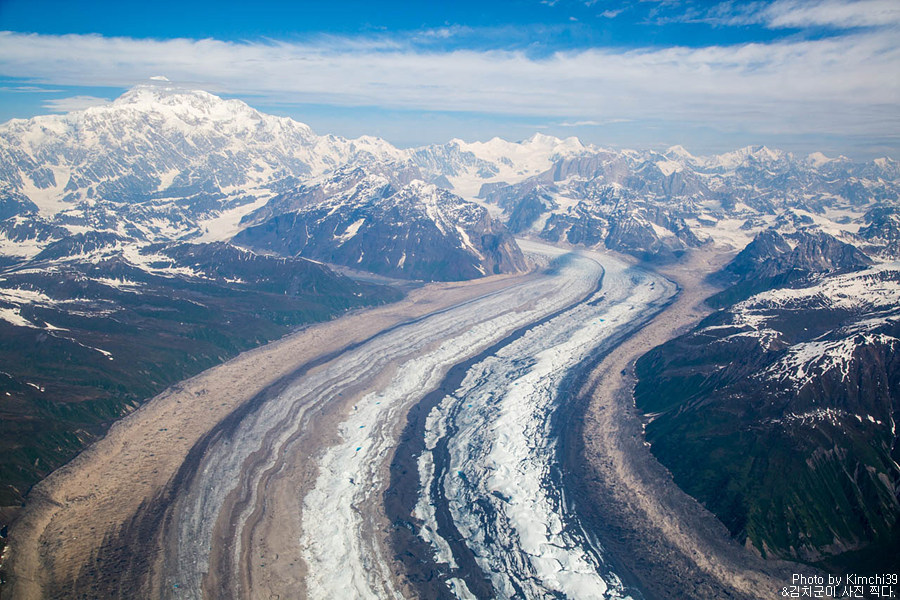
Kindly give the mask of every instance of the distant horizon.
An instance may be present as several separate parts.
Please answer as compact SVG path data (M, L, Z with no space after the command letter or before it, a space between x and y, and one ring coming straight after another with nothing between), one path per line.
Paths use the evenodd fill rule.
M62 112L110 100L152 76L165 76L175 84L242 100L258 110L308 123L314 130L354 138L364 134L380 137L399 147L418 147L452 139L524 139L533 131L614 148L660 149L679 144L698 155L716 154L752 145L764 145L797 154L843 155L859 160L900 154L900 5L894 0L514 0L487 3L464 0L449 6L339 0L324 5L271 0L251 7L240 1L161 0L151 8L105 0L88 0L77 4L55 0L4 0L0 12L0 121Z
M681 143L651 147L643 146L624 146L587 141L574 134L557 135L536 129L527 135L515 138L496 135L489 138L466 138L455 134L448 138L419 144L405 145L398 144L389 139L366 132L355 135L342 135L332 131L322 130L302 119L289 114L277 114L263 110L242 98L217 94L195 87L178 86L168 80L161 81L160 78L153 78L125 89L116 97L104 102L92 101L86 106L78 106L77 102L68 106L65 112L43 112L27 117L13 117L0 122L0 127L14 120L27 120L37 117L63 116L67 114L82 111L90 107L108 106L121 96L136 88L149 85L161 85L166 89L187 92L199 91L209 93L224 100L238 99L252 109L265 115L290 118L296 122L308 126L317 135L339 135L348 139L355 139L366 136L380 138L401 150L410 150L435 145L447 144L457 139L467 144L487 143L497 139L510 143L524 143L538 136L546 136L562 142L572 138L585 146L592 146L601 150L648 152L664 154L671 149L680 147L693 157L698 159L709 158L748 149L766 149L788 153L796 159L807 158L815 154L821 154L831 160L843 158L856 162L866 162L883 158L894 161L898 160L894 156L883 154L862 159L838 153L830 153L815 149L805 152L792 151L773 144L755 143L725 148L716 152L698 152Z

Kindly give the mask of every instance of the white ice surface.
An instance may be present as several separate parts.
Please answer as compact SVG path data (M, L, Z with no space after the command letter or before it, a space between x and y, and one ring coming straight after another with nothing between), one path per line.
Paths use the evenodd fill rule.
M551 428L551 416L559 403L569 400L558 387L566 373L634 324L652 307L675 292L669 283L606 258L596 257L607 267L599 303L582 305L533 330L470 370L461 388L432 411L427 424L427 451L420 460L420 466L431 461L428 454L448 431L445 420L454 414L456 433L449 441L451 462L442 484L457 530L473 552L480 567L488 574L500 598L543 598L554 592L569 598L616 598L625 595L619 578L605 567L601 549L579 530L562 495L553 486L550 476L555 448ZM435 545L437 561L443 557L435 520L426 518L423 538ZM431 478L423 477L419 507L428 506L436 500L430 497ZM433 470L419 468L422 475L434 477Z
M364 533L372 526L359 508L379 505L386 483L380 476L394 446L393 431L411 405L439 384L449 366L468 358L518 328L554 312L584 296L598 284L599 268L584 268L590 261L581 257L559 272L491 294L386 333L340 356L298 380L279 396L242 421L238 432L229 440L219 442L206 453L190 492L181 498L180 519L174 526L178 553L167 567L170 582L179 584L179 597L199 597L215 519L227 495L238 485L238 475L250 454L265 447L276 453L297 432L308 426L317 406L331 401L354 386L364 383L369 391L338 428L339 441L316 458L319 474L314 488L303 498L302 537L298 542L308 568L306 588L310 598L390 598L400 594L391 584L392 557L381 555L381 545ZM231 525L240 528L250 514L242 514ZM240 542L233 549L235 558L241 557ZM278 431L277 439L266 438L270 431Z
M369 598L398 597L399 592L390 586L391 561L373 554L376 549L364 540L362 512L358 508L380 500L380 494L386 483L380 479L379 470L390 458L394 440L386 435L387 427L403 414L402 409L438 385L447 367L468 357L516 328L554 311L586 293L596 284L601 271L585 269L580 258L560 275L511 294L504 293L478 304L479 318L451 337L442 337L437 346L425 352L417 353L399 367L387 387L364 398L340 429L341 443L329 449L319 461L320 474L314 490L304 499L303 534L301 541L310 575L307 580L307 589L311 598ZM524 302L527 297L535 298L535 305L527 306ZM552 296L542 296L552 290ZM463 318L468 321L474 314Z

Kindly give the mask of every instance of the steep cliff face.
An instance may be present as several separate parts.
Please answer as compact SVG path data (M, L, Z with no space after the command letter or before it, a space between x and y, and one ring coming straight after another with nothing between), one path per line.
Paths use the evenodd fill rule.
M878 205L869 210L864 216L865 226L859 229L859 236L867 245L866 251L876 254L880 254L888 258L900 256L900 206L884 205Z
M647 414L646 433L654 454L670 469L677 483L711 509L736 536L765 555L858 568L873 568L872 557L896 555L900 547L900 433L896 428L900 413L900 270L884 266L851 273L816 277L799 286L763 292L711 315L691 332L654 349L639 360L636 369L639 380L635 392L637 406ZM776 241L771 248L782 254L788 250Z
M492 220L486 209L462 199L445 190L417 179L405 183L402 179L358 168L339 171L325 179L273 199L279 210L271 211L264 207L260 223L246 228L234 238L234 243L290 256L299 256L401 278L427 280L464 280L492 274L524 271L527 267L523 255L504 226Z
M873 264L872 260L854 245L842 241L829 234L813 229L802 229L793 233L782 235L775 229L768 229L759 233L754 240L719 272L711 275L711 279L729 287L707 301L713 306L724 307L760 292L789 285L798 285L816 274L849 272L863 269Z
M820 231L802 231L784 236L771 229L762 232L740 253L724 269L722 274L731 284L771 278L793 270L800 271L806 274L823 272L846 271L864 268L872 264L872 260L857 248Z

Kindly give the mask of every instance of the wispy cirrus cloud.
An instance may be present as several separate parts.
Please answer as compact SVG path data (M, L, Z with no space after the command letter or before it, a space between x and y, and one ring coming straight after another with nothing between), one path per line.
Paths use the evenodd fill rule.
M763 13L767 26L774 28L824 26L841 28L856 27L871 27L900 25L900 4L895 0L822 0L816 1L778 0L766 8Z
M563 121L557 124L562 127L591 127L600 126L604 124L602 121L592 120L583 120L579 121Z
M30 85L26 86L17 85L19 86L0 86L0 92L11 93L27 93L25 94L38 93L42 94L49 93L59 92L62 90L47 88L49 87L35 86Z
M570 128L593 127L599 127L612 124L625 123L631 122L631 119L609 119L604 121L596 120L563 121L555 124L558 125L556 126Z
M655 120L661 123L691 123L726 131L748 130L783 133L879 134L900 138L900 82L887 74L900 72L900 50L891 31L866 32L817 40L795 40L727 46L650 48L627 51L605 48L560 52L536 58L523 51L491 50L421 50L388 38L321 38L311 42L256 41L246 42L183 39L161 40L101 37L97 35L46 35L0 32L0 74L31 84L125 88L162 73L178 84L270 102L531 116L572 121Z
M84 109L95 106L100 106L111 103L109 99L92 96L79 95L70 97L48 100L43 103L43 107L53 112L67 112Z
M701 8L694 7L682 13L667 17L668 21L702 22L718 25L736 26L756 24L773 30L791 28L797 29L826 28L841 30L868 27L895 27L900 25L900 4L895 0L784 0L745 2L727 1Z

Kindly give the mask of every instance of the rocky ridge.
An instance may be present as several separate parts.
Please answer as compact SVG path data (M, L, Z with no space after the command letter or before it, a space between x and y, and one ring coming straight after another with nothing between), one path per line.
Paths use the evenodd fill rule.
M839 253L852 256L851 264L835 263L832 269L804 270L806 259L773 234L763 234L725 269L724 277L741 272L750 254L779 262L802 277L768 281L770 287L716 311L688 333L652 350L637 362L636 404L646 415L646 435L654 454L672 473L677 483L716 514L735 536L765 556L797 560L839 571L891 569L889 556L898 556L900 511L900 442L895 424L900 416L900 361L900 274L895 263L865 267L853 251ZM786 255L796 260L785 265Z
M277 197L259 211L248 216L250 224L234 238L234 243L286 255L300 256L389 276L428 280L463 280L504 272L520 272L527 268L523 255L503 225L493 220L485 208L465 201L446 190L412 177L418 173L414 166L404 170L376 169L354 167L339 170L324 178Z

